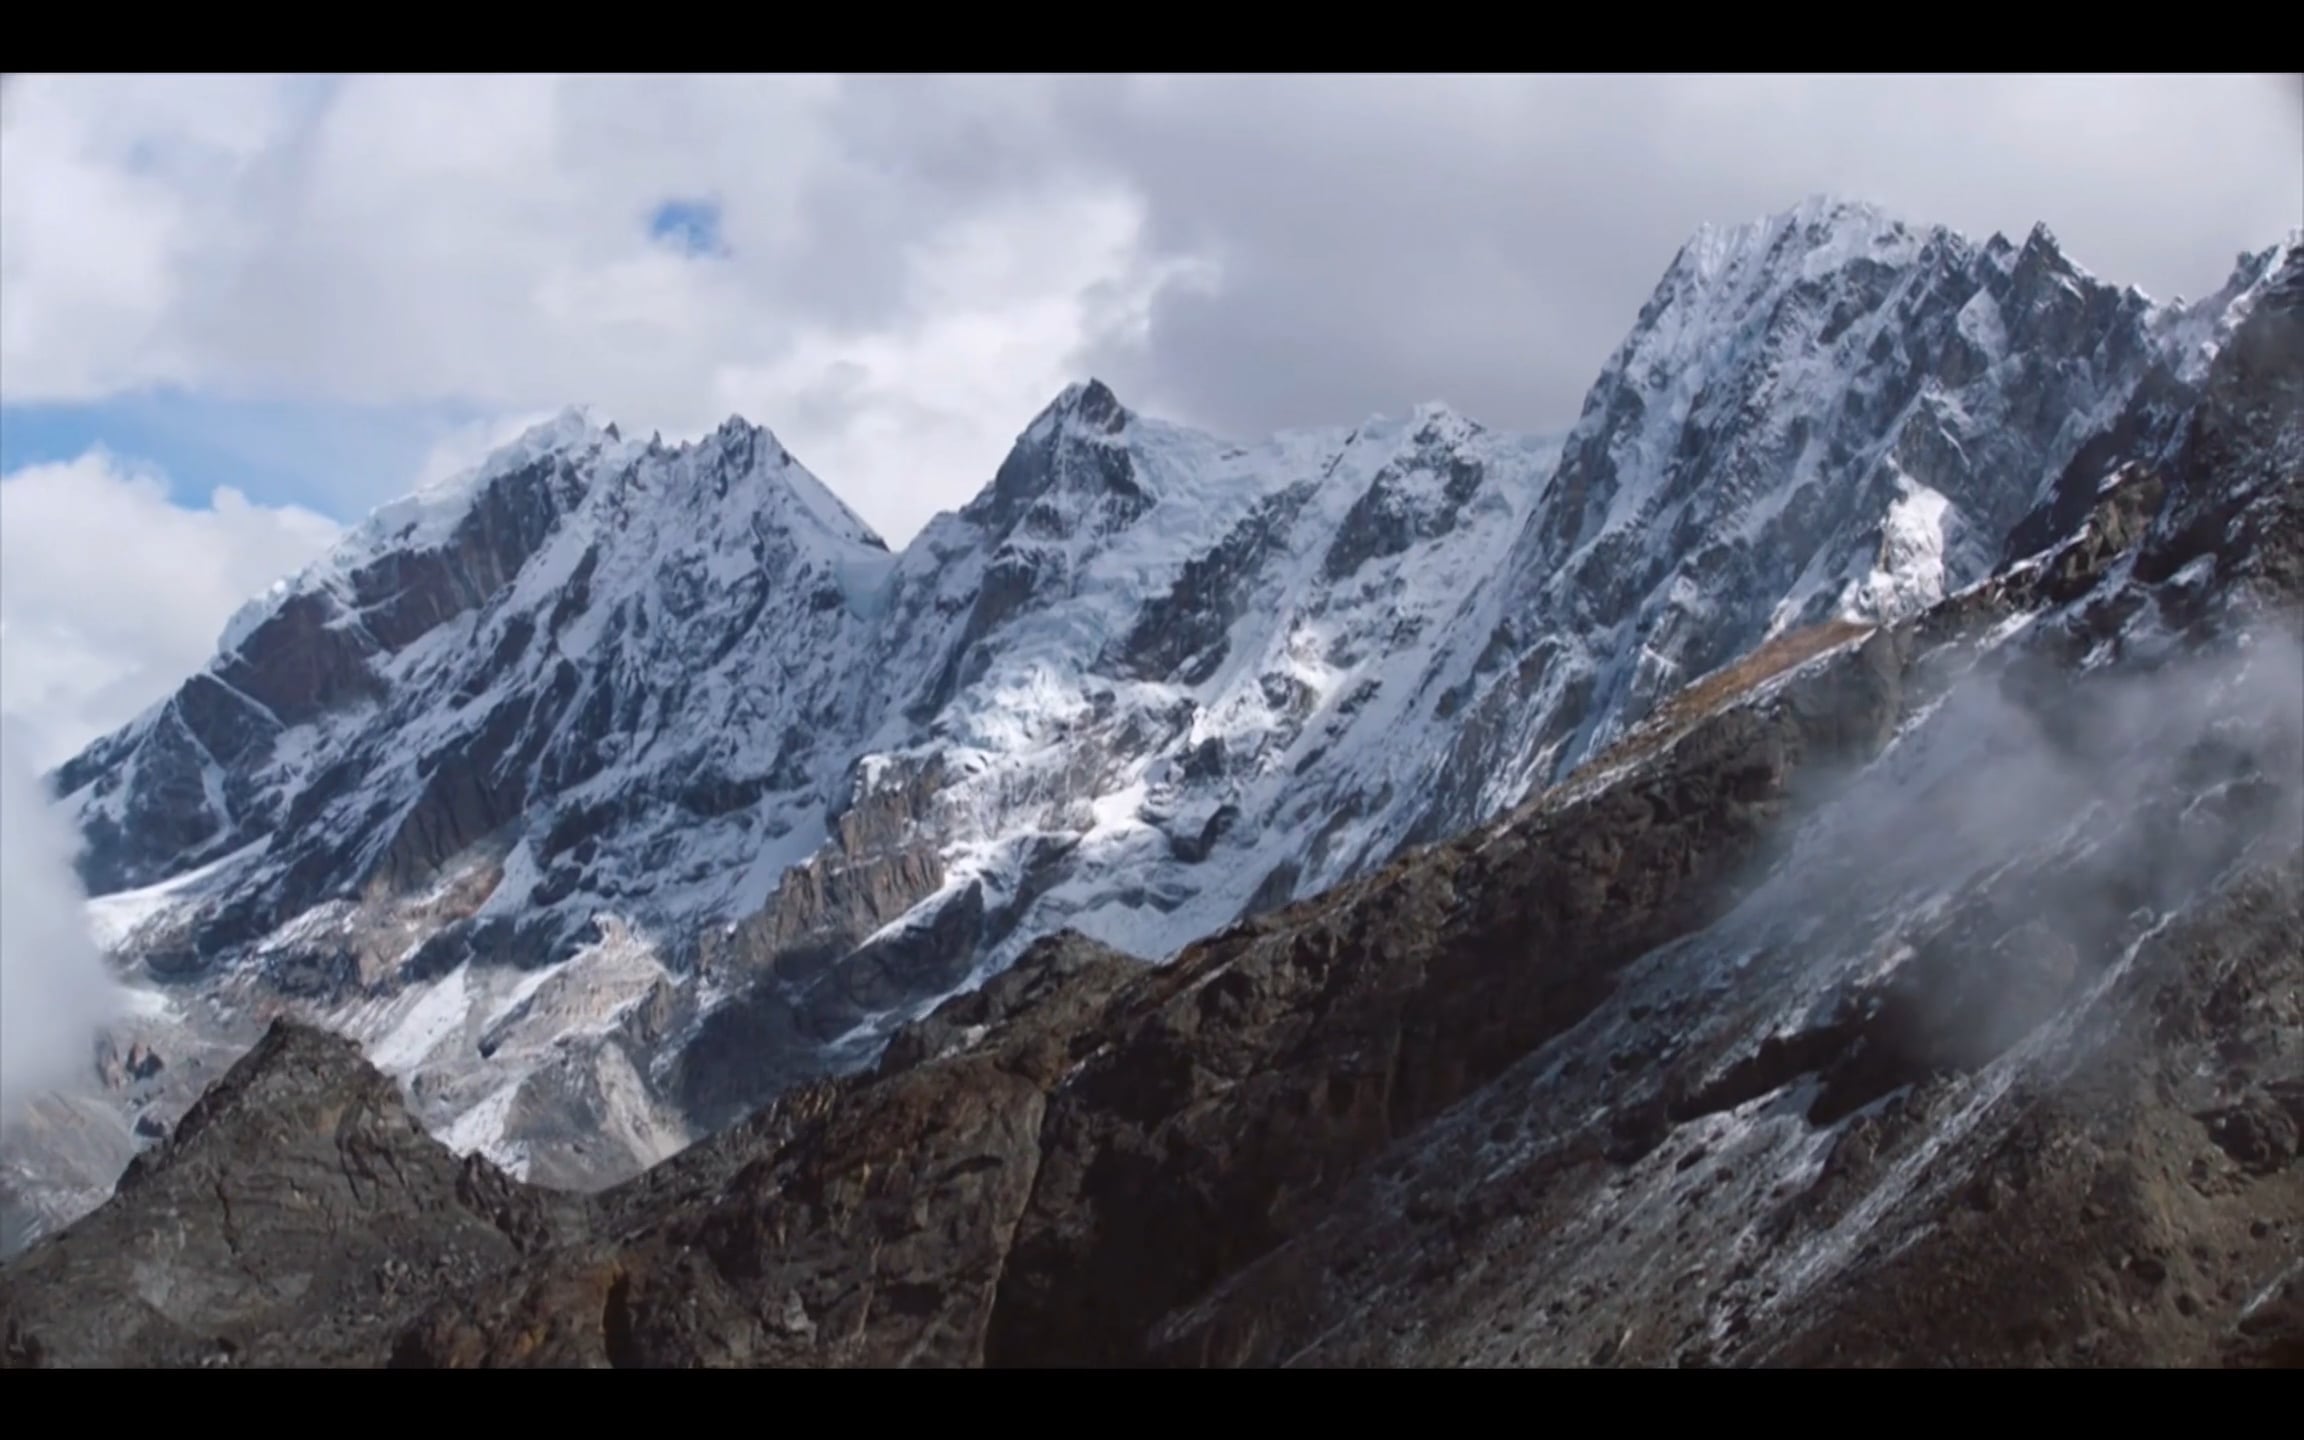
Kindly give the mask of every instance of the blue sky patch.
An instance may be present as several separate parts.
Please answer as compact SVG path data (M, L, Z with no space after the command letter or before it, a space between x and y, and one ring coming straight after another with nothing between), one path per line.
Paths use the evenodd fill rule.
M691 257L724 257L729 254L721 233L721 207L717 201L701 199L672 199L658 205L649 218L648 231L651 237Z
M0 475L34 464L75 460L97 444L127 460L146 462L166 474L178 503L204 504L215 487L228 484L261 504L296 504L347 522L406 492L432 448L459 427L479 419L479 412L446 405L381 407L301 402L224 400L172 391L151 391L90 404L0 405Z

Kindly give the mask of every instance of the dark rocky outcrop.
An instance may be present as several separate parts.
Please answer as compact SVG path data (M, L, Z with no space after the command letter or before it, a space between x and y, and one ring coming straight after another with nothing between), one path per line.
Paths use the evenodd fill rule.
M132 1161L111 1202L8 1266L0 1303L8 1362L47 1365L356 1365L382 1362L393 1334L426 1296L498 1270L550 1239L571 1211L548 1193L514 1186L484 1160L459 1161L423 1132L406 1111L394 1086L339 1037L282 1021L184 1117L170 1137Z

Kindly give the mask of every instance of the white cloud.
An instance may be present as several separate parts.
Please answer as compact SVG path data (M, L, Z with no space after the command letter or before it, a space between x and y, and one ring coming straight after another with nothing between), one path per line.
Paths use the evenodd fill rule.
M449 402L508 417L475 432L517 433L512 419L584 403L636 433L700 434L736 408L772 427L898 540L983 481L1032 412L1071 378L1070 359L1092 340L1100 288L1151 270L1132 249L1137 216L1122 197L1033 181L956 199L884 168L833 129L842 83L795 78L411 77L345 79L322 106L293 102L285 81L250 81L213 117L182 96L133 81L30 77L16 89L0 166L0 242L9 304L0 335L0 395L14 403L87 400L157 383L368 404ZM884 419L825 408L827 377L861 365L873 378L856 399L867 411L893 394L941 417L859 478L840 473L825 457L858 455L851 438L888 435ZM717 203L728 260L694 259L648 241L646 219L674 198ZM171 137L165 148L139 147L136 135Z
M1676 246L1698 221L1747 219L1830 189L1980 233L2046 221L2098 273L2162 293L2213 289L2238 251L2277 240L2303 206L2295 77L2232 76L516 77L18 77L0 137L0 401L93 400L148 386L520 417L585 403L632 431L695 435L736 409L771 427L894 542L982 485L1035 407L1088 368L1106 372L1129 402L1237 431L1351 418L1442 397L1503 425L1564 423ZM726 258L687 258L646 235L650 213L673 199L715 205Z
M986 480L1026 423L1074 377L1070 364L1085 335L1123 336L1142 323L1156 289L1188 274L1183 264L1144 264L1133 254L1142 225L1140 205L1125 193L1108 191L976 217L919 247L908 282L922 321L901 331L856 338L822 326L797 333L787 354L772 366L723 368L715 378L713 409L761 420L853 507L900 544L937 511L961 503ZM973 468L955 471L955 455Z
M0 477L0 704L27 762L47 769L163 697L209 658L226 621L243 602L318 555L338 532L334 523L306 510L258 505L230 487L216 490L205 509L173 504L165 478L96 450L72 462L30 466Z
M120 997L87 930L83 895L70 863L77 839L45 792L12 722L0 715L0 1126L15 1119L22 1105L44 1091L68 1087L89 1074L97 1029L115 1014Z

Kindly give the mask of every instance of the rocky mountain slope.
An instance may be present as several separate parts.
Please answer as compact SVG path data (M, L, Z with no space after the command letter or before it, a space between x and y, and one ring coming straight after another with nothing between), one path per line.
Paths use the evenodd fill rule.
M1325 892L1517 807L1623 740L1688 680L1827 619L1900 623L2086 523L2111 463L2171 447L2292 246L2245 258L2226 290L2195 306L2157 306L2075 269L2042 230L2021 246L1911 228L1863 207L1819 202L1751 226L1699 235L1674 263L1563 442L1500 435L1443 409L1242 447L1131 413L1102 385L1074 386L1030 426L985 492L893 556L766 432L737 421L692 447L637 442L571 413L447 488L394 507L234 621L206 672L57 775L90 843L83 865L112 948L155 987L135 1041L170 1063L118 1089L157 1131L277 1014L301 1016L358 1039L434 1135L533 1180L583 1188L632 1174L799 1083L858 1070L948 994L970 991L1060 930L1151 960L1231 923ZM122 1142L59 1116L6 1180L40 1225L85 1207Z
M1070 930L1037 940L1001 975L900 1028L871 1071L797 1086L743 1123L590 1198L528 1186L427 1136L352 1042L284 1019L90 1217L0 1270L0 1359L11 1365L573 1365L2304 1364L2304 294L2304 260L2288 259L2198 379L2190 408L2118 457L2063 535L1901 619L1791 629L1678 691L1557 784L1462 836L1226 928L1152 968ZM2040 499L2043 515L2071 503L2069 474Z

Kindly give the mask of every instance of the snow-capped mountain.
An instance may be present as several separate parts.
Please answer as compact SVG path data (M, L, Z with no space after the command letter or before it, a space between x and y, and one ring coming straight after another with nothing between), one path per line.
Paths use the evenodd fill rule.
M439 1134L549 1183L588 1184L632 1172L797 1080L869 1062L893 1027L1006 967L1033 939L1067 927L1146 959L1483 822L1597 757L1676 689L1767 639L1830 619L1898 620L1973 582L2104 480L2100 437L2175 426L2223 340L2294 243L2244 260L2227 289L2197 305L2161 306L2074 267L2046 232L1978 244L1853 205L1815 201L1750 227L1700 233L1675 260L1564 439L1500 434L1443 408L1241 445L1132 413L1101 383L1072 386L1031 423L983 493L894 555L766 431L737 419L690 446L635 441L570 411L451 485L395 506L233 620L211 665L161 705L61 768L55 781L89 840L83 869L115 952L165 987L178 1031L242 1034L286 1008L362 1039Z
M2050 512L2087 487L2085 514L1976 582L1894 623L1839 622L1781 634L1662 703L1576 778L1459 835L1146 965L1073 932L1036 941L1006 972L900 1028L867 1070L790 1088L749 1117L626 1183L584 1196L524 1183L423 1133L397 1083L343 1036L280 1019L87 1217L0 1270L0 1368L1130 1366L2294 1366L2304 1362L2304 1011L2304 258L2290 254L2196 380L2180 416L2141 393L2115 422L2133 441L2065 466ZM107 1074L149 1080L161 1059L137 1047L104 1056ZM453 1018L470 992L441 984L418 1009Z
M1944 228L1915 229L1870 207L1813 200L1755 225L1699 232L1682 250L1590 393L1535 519L1516 542L1507 583L1494 590L1492 669L1437 787L1474 798L1427 834L1435 838L1570 770L1675 690L1777 634L1832 618L1896 620L1976 581L2009 552L2042 549L2085 514L2110 455L2134 453L2133 435L2089 449L2131 411L2179 415L2214 349L2295 241L2241 259L2229 285L2202 303L2163 305L2097 280L2068 260L2043 226L2018 247L1997 234L1980 246ZM2081 502L2048 520L2059 483L2070 469Z

